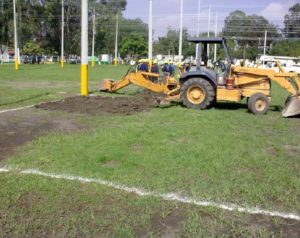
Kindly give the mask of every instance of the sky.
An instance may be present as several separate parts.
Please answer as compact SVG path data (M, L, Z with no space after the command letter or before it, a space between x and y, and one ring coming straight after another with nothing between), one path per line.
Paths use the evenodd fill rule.
M300 0L201 0L200 15L198 14L199 10L199 0L184 0L183 15L183 26L186 27L191 35L196 35L198 30L198 22L200 22L200 32L208 32L208 24L211 32L215 30L216 25L218 31L221 31L224 24L224 20L229 13L235 10L240 10L244 12L248 15L254 14L263 16L270 22L282 28L284 15L288 13L288 9L295 4L300 2ZM164 36L170 26L173 29L179 29L180 21L180 0L152 0L153 4L153 26L154 32L153 36L156 40L160 36ZM123 16L131 19L139 18L148 24L149 14L149 0L127 0L127 6ZM208 22L209 4L211 7L211 16L210 25Z

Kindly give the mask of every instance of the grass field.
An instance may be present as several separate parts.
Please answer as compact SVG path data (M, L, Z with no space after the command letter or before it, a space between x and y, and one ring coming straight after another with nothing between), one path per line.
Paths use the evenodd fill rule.
M1 88L0 109L5 108L9 108L14 106L27 105L31 103L36 103L51 99L63 98L63 94L80 94L80 66L76 65L67 65L62 69L57 65L22 65L19 71L17 71L11 66L0 66L1 78ZM117 70L110 66L103 65L103 66L95 68L89 67L89 91L98 90L101 84L99 84L101 79L118 79L124 75L129 67L125 66L119 66Z
M273 96L269 112L262 116L255 116L247 112L245 101L240 104L220 103L213 109L201 111L187 109L177 104L153 109L151 111L128 116L93 116L81 114L67 115L62 112L46 112L49 117L54 118L68 116L83 128L69 133L54 131L45 134L19 148L15 154L0 162L0 165L19 169L34 168L47 172L103 179L140 188L164 193L175 192L188 197L202 199L279 211L300 213L300 182L299 178L300 164L300 118L282 119L280 111L288 94L274 84L272 88ZM12 173L0 174L1 187L0 192L0 236L35 237L43 236L72 237L207 237L300 237L300 222L257 215L251 215L164 201L152 197L141 198L131 194L94 184L86 184ZM13 108L61 98L80 93L79 66L69 65L62 69L55 65L46 65L36 66L22 66L20 72L15 72L11 66L0 67L0 109ZM97 92L101 79L108 78L118 79L127 71L127 66L98 66L89 70L90 92ZM29 109L32 115L44 113L37 109ZM136 88L129 88L123 92L130 94ZM20 119L25 112L20 111L15 115Z

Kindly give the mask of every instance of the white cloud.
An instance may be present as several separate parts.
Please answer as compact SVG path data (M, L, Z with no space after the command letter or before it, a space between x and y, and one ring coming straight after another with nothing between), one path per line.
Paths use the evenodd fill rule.
M283 25L283 21L284 17L288 12L288 10L291 6L293 4L286 3L288 4L285 4L277 2L272 2L258 14L264 16L265 18L274 24L281 26Z
M163 35L165 35L169 27L173 29L178 29L179 27L179 18L178 14L171 14L173 15L169 15L162 17L154 19L154 21L155 37Z

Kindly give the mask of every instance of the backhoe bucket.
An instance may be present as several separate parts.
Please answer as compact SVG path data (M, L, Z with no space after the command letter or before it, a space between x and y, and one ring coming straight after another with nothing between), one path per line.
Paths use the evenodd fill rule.
M289 96L286 101L286 102L285 106L282 112L282 116L285 117L289 117L297 115L300 115L300 96Z
M112 86L112 82L114 81L111 80L105 79L101 81L100 90L101 91L111 91Z

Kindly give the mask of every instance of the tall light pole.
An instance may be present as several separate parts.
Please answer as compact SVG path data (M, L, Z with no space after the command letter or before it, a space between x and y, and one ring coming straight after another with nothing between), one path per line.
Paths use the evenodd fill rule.
M198 5L198 10L197 25L197 37L200 37L200 21L201 5L201 0L199 0ZM196 59L198 59L199 55L198 56L199 51L198 53L199 49L199 44L196 44Z
M207 35L209 38L210 34L210 25L211 11L211 7L209 4L208 17L208 31ZM207 57L209 58L210 49L209 48L209 44L207 44Z
M151 61L153 57L153 53L152 50L153 52L152 46L153 48L153 33L152 35L153 31L153 7L152 0L149 0L149 18L148 35L148 59Z
M81 10L81 95L83 96L87 96L88 94L88 0L81 0L81 5L82 3Z
M115 37L115 52L114 65L116 66L118 63L118 32L119 16L117 12L116 18L116 22Z
M217 44L214 44L214 62L216 62L217 58ZM218 16L216 12L215 21L215 37L217 37L217 26Z
M61 66L63 69L64 65L64 0L62 0L61 5L61 16L62 14L61 18L62 16L61 23Z
M179 60L181 63L182 57L182 45L183 29L183 0L181 0L180 9L180 29L179 44Z
M15 70L18 70L19 69L18 54L18 49L17 34L17 30L16 13L16 0L13 0L13 8L14 24L14 47L15 57L14 55L15 61Z
M94 5L93 14L93 22L92 37L92 56L91 63L93 68L95 63L94 61L94 57L95 41L95 17L96 19L95 14L95 7Z
M265 31L264 45L264 50L263 54L265 55L266 53L266 49L267 35L267 31Z

